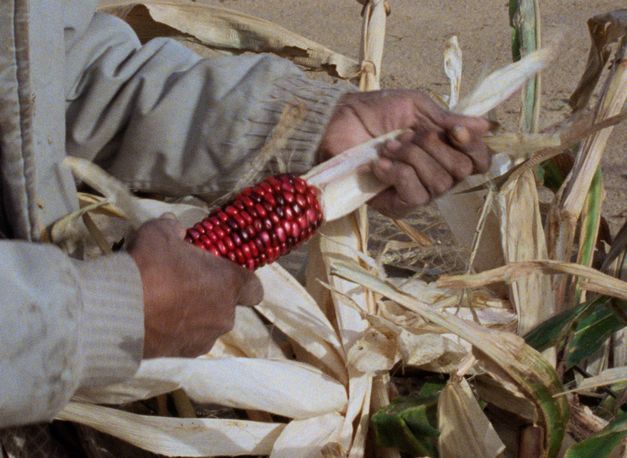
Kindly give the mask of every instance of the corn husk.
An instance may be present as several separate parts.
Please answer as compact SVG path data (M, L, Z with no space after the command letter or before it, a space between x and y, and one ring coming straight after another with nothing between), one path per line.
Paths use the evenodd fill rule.
M192 399L198 402L219 404L236 408L265 411L292 418L305 418L343 410L346 405L346 394L343 385L325 375L315 367L292 361L244 358L205 359L172 358L159 358L143 361L136 375L128 381L99 389L86 390L80 393L78 400L108 404L120 404L149 398L181 388Z
M456 458L462 456L470 456L490 458L500 456L505 450L505 446L498 436L492 425L483 412L468 383L465 379L450 381L440 395L438 405L438 423L440 434L438 440L439 453L442 458Z
M283 430L274 444L270 458L290 458L294 457L311 458L318 458L329 445L335 443L339 432L343 422L343 417L336 413L330 413L325 415L302 420L295 420L289 423Z
M349 279L385 296L437 325L441 326L458 335L473 345L473 353L476 358L495 368L489 371L490 375L497 376L499 381L504 382L517 394L521 393L534 404L539 424L542 430L542 456L556 456L564 434L566 421L568 417L568 404L552 397L560 391L561 384L557 375L551 366L540 354L526 345L522 339L512 334L483 328L471 322L467 322L452 315L443 315L412 297L403 293L390 284L373 276L356 266L337 262L332 269L333 274Z
M59 420L70 421L88 426L104 433L111 435L150 452L172 457L192 457L258 455L268 455L271 451L274 443L284 428L285 424L256 422L228 419L196 419L168 418L139 415L104 407L73 402L69 404L55 417Z

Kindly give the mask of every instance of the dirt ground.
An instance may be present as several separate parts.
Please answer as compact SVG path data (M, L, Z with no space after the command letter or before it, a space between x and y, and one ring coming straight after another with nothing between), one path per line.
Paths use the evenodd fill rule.
M464 57L464 75L462 91L469 90L480 76L511 61L510 34L507 0L390 0L392 12L388 19L387 36L382 73L382 86L388 88L409 88L424 87L442 95L448 93L448 83L442 68L442 52L447 39L457 34ZM567 100L577 83L586 63L589 43L586 21L590 16L627 6L624 0L545 0L540 2L544 39L549 40L560 32L565 35L565 44L558 60L544 75L541 125L545 126L562 118L568 111ZM201 0L207 3L219 4L273 21L348 56L357 57L360 43L361 6L354 0ZM612 134L603 164L607 196L604 212L614 230L620 227L627 213L627 123L622 123ZM499 120L515 130L518 108L514 102L501 109Z

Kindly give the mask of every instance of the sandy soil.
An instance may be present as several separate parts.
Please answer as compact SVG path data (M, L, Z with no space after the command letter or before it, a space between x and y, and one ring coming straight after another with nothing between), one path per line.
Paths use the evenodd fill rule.
M382 83L384 87L425 87L439 94L447 94L448 83L442 69L442 53L446 40L452 35L457 35L464 54L464 89L468 90L481 75L511 61L507 0L389 0L393 10L388 20L387 38L384 59ZM560 32L565 34L565 45L557 63L545 73L543 84L543 108L541 125L547 125L560 119L568 112L567 100L576 85L585 65L589 44L586 22L590 16L627 6L624 0L543 0L541 6L544 39L548 39ZM360 43L361 6L353 0L201 0L250 13L275 22L349 56L357 57ZM613 132L603 165L607 194L605 212L614 230L621 226L627 212L627 123L623 123ZM517 112L516 104L502 108L499 118L514 129Z

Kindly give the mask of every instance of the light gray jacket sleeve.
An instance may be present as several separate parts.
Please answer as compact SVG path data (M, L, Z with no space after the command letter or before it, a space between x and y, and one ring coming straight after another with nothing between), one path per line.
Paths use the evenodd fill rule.
M100 386L124 380L133 375L141 358L143 345L143 306L140 274L131 257L125 254L118 254L87 262L73 261L53 245L11 241L0 241L0 290L2 294L2 331L0 337L0 428L49 420L68 402L72 394L81 386Z
M156 191L172 195L198 194L219 195L229 191L254 166L259 174L269 173L273 164L259 155L260 149L268 140L281 116L292 116L293 127L274 151L293 173L301 173L312 166L320 139L339 97L353 87L346 84L335 85L308 79L292 62L269 55L259 55L203 59L172 39L155 39L142 46L126 23L109 15L97 13L80 39L68 41L67 116L67 147L70 154L94 160L135 189Z

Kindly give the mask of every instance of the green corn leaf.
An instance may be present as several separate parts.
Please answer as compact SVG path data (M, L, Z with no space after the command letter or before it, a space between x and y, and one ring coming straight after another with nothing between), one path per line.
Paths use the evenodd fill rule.
M565 454L565 458L604 458L609 457L611 453L617 449L627 438L627 412L624 412L599 433L581 442L570 447Z
M611 299L606 296L601 296L571 309L568 309L546 320L537 326L525 335L525 340L530 346L539 351L543 351L550 347L559 345L565 338L571 330L577 320L580 320L591 312L605 306Z
M439 393L430 396L415 395L397 398L387 406L379 410L372 416L371 420L378 446L383 447L394 447L413 456L426 456L437 457L437 438L439 434L437 427L437 402Z
M616 302L615 308L608 302L594 309L590 315L583 318L579 323L566 351L566 369L571 368L598 350L605 341L613 333L627 325L624 319L624 317L627 312L627 301L621 300Z

